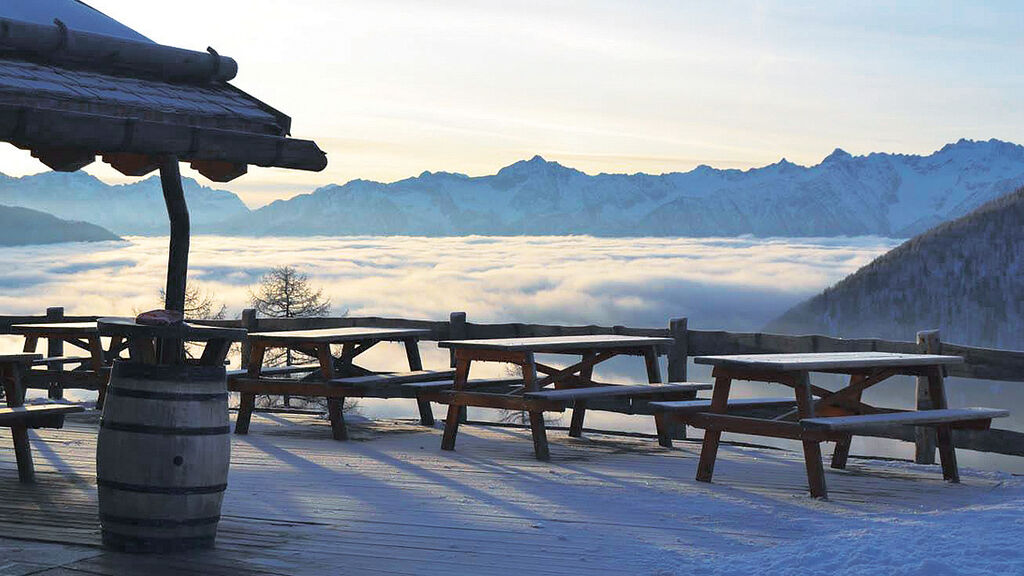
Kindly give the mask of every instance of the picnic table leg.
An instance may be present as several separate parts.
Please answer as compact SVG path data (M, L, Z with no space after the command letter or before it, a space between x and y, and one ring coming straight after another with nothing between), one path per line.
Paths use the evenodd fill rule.
M852 440L852 434L846 434L836 442L831 461L831 468L836 469L845 469L848 460L849 452ZM850 384L853 385L864 378L862 375L851 375ZM850 404L856 404L860 402L862 394L858 392L851 400Z
M251 417L255 407L255 393L249 392L241 392L240 397L239 406L236 418L235 434L243 435L248 433ZM258 378L260 374L267 346L257 343L251 345L247 370L248 377L253 378Z
M711 482L722 431L705 429L700 457L697 468L696 481ZM726 375L716 375L712 396L710 412L715 413L726 413L728 404L728 398L731 386L732 378Z
M441 446L442 450L454 451L458 427L461 420L461 406L453 401L448 407L445 423ZM463 390L468 377L471 364L471 360L456 353L456 371L453 384L453 390L458 391Z
M657 350L653 347L644 350L645 363L647 371L648 380L650 384L662 383L662 379L658 354Z
M953 483L959 483L958 466L952 436L952 429L950 424L936 426L936 443L938 450L944 479ZM932 405L933 409L944 409L948 407L944 386L942 367L937 366L929 368L927 376Z
M417 339L409 339L404 341L405 348L410 371L419 371L423 369ZM417 403L421 425L428 426L433 426L435 421L429 401L417 398Z
M815 498L827 499L827 490L820 446L820 442L813 440L803 440L803 449L809 489L811 496ZM810 418L814 416L814 407L809 376L808 372L800 372L793 375L792 385L794 388L798 410L799 418Z
M101 337L98 335L87 337L91 360L91 368L98 377L97 386L97 391L98 395L96 403L97 409L102 409L106 395L107 381L101 377L105 365Z
M335 440L344 441L349 438L343 412L344 397L327 397L327 402L328 414L332 430L332 436ZM324 379L328 381L334 379L334 357L331 355L330 344L322 344L314 347Z
M659 446L669 448L673 448L672 437L672 424L670 416L664 412L656 412L654 416Z
M34 467L32 458L27 426L23 424L15 424L10 427L16 457L19 479L22 483L34 483ZM21 376L21 367L15 363L10 363L3 366L2 376L8 407L18 407L23 405L23 398Z
M536 459L544 461L550 460L550 456L548 443L546 435L546 428L542 411L529 411L530 424ZM527 353L522 365L522 369L524 382L524 389L527 391L538 391L536 366L533 353Z
M573 411L568 435L571 437L581 437L586 411L587 401L582 399L578 399L573 402ZM588 385L592 382L593 369L593 365L589 365L580 370L580 381L581 385ZM595 354L590 353L582 355L583 362L592 359Z

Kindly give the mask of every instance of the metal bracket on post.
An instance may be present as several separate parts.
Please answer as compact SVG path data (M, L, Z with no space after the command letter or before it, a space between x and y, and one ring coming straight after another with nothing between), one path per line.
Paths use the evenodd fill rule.
M190 234L190 223L188 210L183 190L177 156L168 156L161 162L160 173L162 189L170 224L170 233L167 278L165 292L165 309L184 313ZM184 362L184 349L182 341L166 340L159 343L158 355L161 363L175 364Z

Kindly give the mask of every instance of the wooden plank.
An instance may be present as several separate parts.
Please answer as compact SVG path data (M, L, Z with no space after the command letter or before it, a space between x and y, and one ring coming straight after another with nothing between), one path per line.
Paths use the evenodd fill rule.
M586 335L496 339L445 341L438 342L438 347L474 350L509 351L531 351L536 353L559 352L585 350L597 350L621 348L638 348L654 346L669 346L674 342L671 338L634 336L610 334L611 335Z
M420 382L429 382L441 380L450 380L454 377L455 369L449 370L416 370L404 372L377 374L344 378L338 378L330 381L330 384L349 386L370 386L380 384L402 384Z
M677 392L694 392L712 389L712 385L704 383L677 383L675 384L623 385L599 386L590 386L574 388L566 388L523 393L525 397L560 401L584 398L595 398L621 396L641 396L663 394Z
M24 406L0 408L0 425L8 426L14 423L22 423L53 416L81 412L86 411L83 406L72 404L30 404Z
M808 418L800 420L800 424L805 428L811 430L838 431L848 431L870 426L896 424L901 425L933 425L978 420L986 420L1009 416L1009 410L976 407L957 409L936 409L924 411L912 411L887 413L816 418Z
M783 371L802 371L864 369L907 367L920 367L963 363L964 359L958 356L919 354L903 354L880 352L835 352L831 353L763 354L712 356L698 356L693 359L697 363L732 369Z
M775 398L752 398L732 399L728 401L727 409L776 408L787 408L795 405L795 398L788 398L779 397ZM708 411L711 407L711 399L700 399L696 400L650 402L649 404L658 411L678 413L688 413Z
M320 369L319 364L301 364L303 365L280 366L268 366L260 368L260 374L263 376L286 375L317 371ZM227 370L227 377L232 378L248 374L248 369Z
M564 411L566 407L564 403L539 399L534 399L511 395L469 391L463 391L445 390L447 391L425 392L421 396L435 402L453 405L463 405L488 408L494 408L523 411Z

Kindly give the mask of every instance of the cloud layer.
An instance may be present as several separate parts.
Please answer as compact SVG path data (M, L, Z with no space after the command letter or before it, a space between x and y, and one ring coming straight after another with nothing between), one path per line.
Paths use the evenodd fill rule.
M473 322L509 321L663 326L670 317L688 316L693 327L739 330L756 329L795 303L847 275L894 245L895 241L880 238L775 240L735 238L700 239L555 237L477 237L443 238L391 237L252 238L199 236L192 238L189 275L236 313L247 304L248 290L271 266L292 264L307 272L332 300L336 312L348 310L351 315L377 315L442 319L455 310L466 311ZM63 305L69 313L124 314L157 306L166 266L167 238L131 237L130 241L0 249L0 260L8 271L1 279L0 309L7 313L37 313L47 306Z

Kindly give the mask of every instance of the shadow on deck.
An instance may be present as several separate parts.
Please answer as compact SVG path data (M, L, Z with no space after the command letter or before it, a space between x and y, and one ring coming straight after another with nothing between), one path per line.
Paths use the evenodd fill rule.
M711 486L693 481L700 443L682 441L669 451L651 439L595 434L572 440L562 432L551 432L551 463L534 461L528 430L469 425L462 428L457 452L440 451L440 427L431 429L402 421L353 422L354 442L331 441L327 423L312 416L258 414L248 437L233 437L232 468L216 550L154 557L108 553L99 548L94 456L97 427L94 419L70 419L63 430L36 430L33 442L38 481L30 487L19 484L9 440L0 441L0 547L0 574L146 574L150 576L169 574L530 574L687 573L700 563L840 531L870 527L904 518L916 522L933 515L1004 500L1002 476L964 470L961 486L943 483L938 468L852 459L847 471L828 471L829 502L808 498L801 455L787 451L723 445Z

